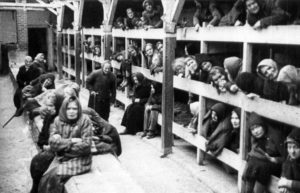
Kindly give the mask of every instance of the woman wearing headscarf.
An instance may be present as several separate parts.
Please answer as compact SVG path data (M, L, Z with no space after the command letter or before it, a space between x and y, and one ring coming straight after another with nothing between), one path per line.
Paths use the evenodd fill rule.
M300 82L300 68L296 68L295 66L291 65L287 65L279 69L277 64L274 60L270 59L263 59L257 66L256 70L258 75L263 78L266 79L275 81L279 81L289 83L299 84Z
M256 30L262 29L267 27L271 25L279 25L286 24L289 18L289 16L287 12L286 12L276 5L276 1L274 0L245 0L245 5L247 12L247 20L250 25L251 26Z
M91 169L92 159L91 153L92 131L92 125L90 120L87 116L82 114L82 109L79 100L75 97L69 97L64 100L59 112L59 116L55 119L53 127L51 131L49 140L50 148L56 155L48 169L44 174L40 182L38 193L58 192L62 192L64 188L64 183L72 176L85 173Z
M145 105L150 95L151 88L149 83L142 73L138 72L133 75L134 86L134 90L132 100L132 104L129 105L126 109L122 119L121 125L125 127L125 131L121 134L135 134L138 132L143 130L144 113Z
M225 104L221 103L217 103L213 105L205 115L202 121L202 124L203 126L201 130L201 135L207 139L209 139L209 138L216 129L218 127L219 123L223 121L223 120L226 116L227 112L226 113L227 108Z
M35 58L33 62L33 66L34 66L39 69L40 73L43 74L47 72L48 70L48 66L45 59L45 55L42 53L38 53Z
M224 63L224 67L226 74L227 72L227 77L229 81L234 82L237 76L242 70L242 59L234 56L235 57L231 57L225 58Z
M234 108L226 118L220 122L214 132L208 138L208 140L206 144L206 151L210 151L214 156L218 156L222 151L225 146L232 148L234 152L238 153L239 145L240 122L240 109L238 108Z
M246 193L252 193L254 189L256 193L263 193L266 189L266 187L270 180L271 175L279 176L281 172L281 163L283 162L285 153L283 144L284 142L284 136L280 129L271 127L269 123L268 125L264 119L255 113L251 113L249 119L249 131L251 134L251 150L248 154L247 163L245 169L243 173L243 179L245 183Z
M160 6L154 7L154 2L151 0L144 0L143 5L144 11L142 12L142 16L144 23L144 25L153 28L160 28L163 26L163 22L161 19L162 14L162 10Z

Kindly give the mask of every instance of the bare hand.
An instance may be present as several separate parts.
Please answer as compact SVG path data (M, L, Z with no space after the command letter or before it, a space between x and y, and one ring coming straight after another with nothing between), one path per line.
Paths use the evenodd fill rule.
M200 28L200 25L198 24L196 24L195 27L194 27L196 32L198 32Z
M254 93L251 93L247 94L247 96L248 98L254 100L252 99L259 98L259 95L258 95Z
M262 29L261 22L260 20L258 21L253 25L253 29L256 30L261 30Z
M291 180L289 180L286 178L283 177L279 179L281 180L278 181L278 187L281 188L291 188L291 184L292 184Z

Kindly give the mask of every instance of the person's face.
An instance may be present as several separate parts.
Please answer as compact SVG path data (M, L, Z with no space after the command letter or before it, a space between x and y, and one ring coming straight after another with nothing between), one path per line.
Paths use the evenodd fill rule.
M147 45L145 49L146 51L146 55L148 56L152 56L154 51L153 50L152 46L148 45L148 47Z
M152 7L153 8L151 4L149 3L147 3L146 6L146 10L148 11L152 11Z
M135 49L129 49L129 54L132 56L137 56L137 53Z
M184 76L185 74L185 66L183 65L177 65L175 68L175 73L176 75L181 74Z
M259 138L263 137L265 133L265 132L262 126L258 125L255 126L251 128L251 133L253 136L254 137L258 139Z
M111 67L109 63L105 63L107 64L104 64L103 68L103 72L104 74L108 74L110 71Z
M56 112L55 106L54 105L51 100L52 99L48 99L47 101L46 99L46 105L45 103L47 110L51 113L49 114L54 115Z
M78 107L75 101L71 101L73 102L70 102L67 106L66 114L68 119L71 120L73 120L77 118L78 116Z
M261 68L261 72L264 77L270 80L272 80L276 78L277 74L275 68L271 66L264 66Z
M257 0L246 0L246 6L248 11L253 14L257 14L259 12L260 8L257 2L255 1Z
M125 26L124 25L122 22L117 22L117 26L121 28Z
M164 51L162 50L163 48L163 44L161 42L157 44L157 50L160 52Z
M155 93L155 89L153 85L151 85L151 93L154 94Z
M300 148L297 144L293 143L288 143L287 146L287 150L289 155L291 159L296 159L300 158Z
M236 112L232 111L231 117L231 121L233 128L239 128L240 126L240 120Z
M95 47L95 54L98 54L96 55L100 54L100 48L99 47Z
M203 63L202 61L201 67L202 65L202 70L208 72L210 71L212 67L212 63L209 61L204 61Z
M218 120L217 113L214 111L211 112L211 117L212 121L217 122Z
M137 76L136 78L134 75L133 80L135 84L139 84L139 82L137 78Z
M30 67L32 63L32 59L27 59L25 62L25 67L28 68Z
M51 86L53 83L52 79L50 78L49 78L45 80L45 87Z
M217 72L212 76L212 80L216 85L221 86L226 86L224 85L226 82L225 76L218 71L219 72Z
M188 60L186 64L191 74L194 74L198 66L196 60L192 59Z
M127 13L128 18L132 18L131 19L134 17L134 13L133 12L130 8L129 10L128 8Z

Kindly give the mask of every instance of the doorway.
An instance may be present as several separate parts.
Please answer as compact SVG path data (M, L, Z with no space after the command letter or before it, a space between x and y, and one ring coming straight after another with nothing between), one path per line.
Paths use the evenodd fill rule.
M47 57L47 29L45 28L28 28L28 54L34 59L37 54L40 53L44 53L45 57ZM48 59L46 58L45 58L46 60Z

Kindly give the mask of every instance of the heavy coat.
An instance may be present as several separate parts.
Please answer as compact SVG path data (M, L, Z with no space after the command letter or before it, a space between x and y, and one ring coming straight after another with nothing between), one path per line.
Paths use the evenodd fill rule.
M149 98L151 89L150 85L146 79L144 79L141 83L141 84L135 86L134 89L133 102L126 109L122 119L121 125L126 127L127 132L131 134L135 134L136 132L141 131L143 130L144 114L145 104ZM138 102L134 102L136 98L137 99L141 100Z
M275 25L286 24L289 18L288 14L276 5L276 0L256 0L260 8L258 13L257 14L247 13L247 19L248 23L252 26L258 21L261 21L261 25L263 28L267 27L271 25Z

